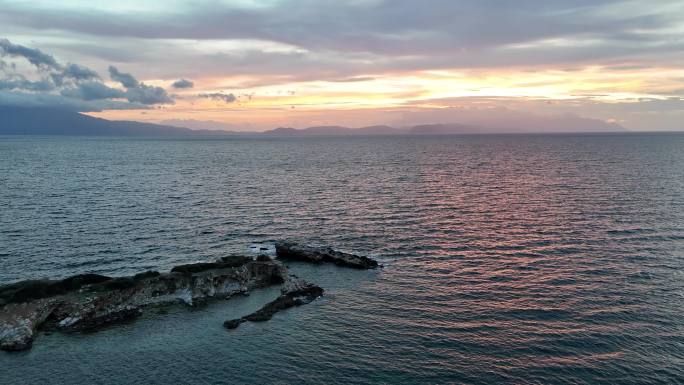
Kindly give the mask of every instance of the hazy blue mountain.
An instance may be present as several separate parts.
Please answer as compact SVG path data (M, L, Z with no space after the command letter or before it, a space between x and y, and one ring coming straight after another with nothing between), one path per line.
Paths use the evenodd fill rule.
M291 127L279 127L274 129L266 131L262 134L268 135L281 136L285 136L301 134L304 130L298 130Z
M459 124L427 124L425 125L419 125L409 128L407 132L411 134L418 135L452 134L488 133L502 133L504 130L487 127L475 126Z
M264 134L269 135L281 136L298 135L330 136L353 135L379 135L403 133L405 131L387 126L375 126L356 128L352 128L341 126L314 126L312 127L298 129L287 127L281 127L271 130L265 131Z
M510 127L505 125L493 126L470 125L454 123L440 124L427 124L398 128L382 125L357 128L351 128L340 126L318 126L300 129L280 127L263 133L267 135L278 136L335 136L358 135L438 135L463 134L527 133L596 132L622 132L626 130L618 124L608 123L599 120L573 117L560 117L558 118L549 118L512 123Z
M288 127L281 127L271 130L265 131L263 134L277 136L335 136L358 135L383 135L404 134L408 133L408 129L402 129L381 125L375 125L377 126L372 126L357 128L352 128L341 126L316 126L299 129Z
M142 136L175 135L226 135L226 131L218 133L206 130L193 130L179 127L131 121L112 121L93 117L75 112L62 109L46 108L35 108L0 106L0 135L102 135L113 136L120 135L129 136L133 135Z

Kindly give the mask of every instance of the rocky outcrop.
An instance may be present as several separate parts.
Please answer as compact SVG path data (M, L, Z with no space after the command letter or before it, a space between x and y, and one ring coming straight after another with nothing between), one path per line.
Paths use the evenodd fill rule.
M241 318L230 320L224 322L224 327L228 329L235 329L242 323L247 321L260 322L270 320L274 314L281 310L309 303L322 295L324 291L321 287L305 281L293 275L288 278L281 290L281 295L255 312Z
M317 247L291 242L280 241L275 243L276 254L279 259L297 260L307 262L319 264L326 262L342 266L360 269L373 269L379 266L376 260L366 257L337 251L329 247Z
M167 273L149 271L132 276L114 278L96 274L83 274L60 280L28 280L0 287L0 350L15 351L29 349L32 345L37 330L94 331L110 325L136 319L148 307L183 303L190 306L198 306L213 298L228 298L251 290L276 284L282 284L281 295L254 313L223 323L226 328L232 329L247 321L258 322L269 320L278 311L308 303L324 294L322 288L290 274L282 264L266 255L260 255L255 259L243 256L228 256L214 262L198 263L176 266ZM298 260L315 263L331 262L337 265L363 269L378 268L377 262L369 258L341 252L325 247L314 247L288 242L279 242L275 244L278 258Z
M148 306L182 303L192 306L212 298L227 298L257 288L282 283L290 279L286 268L279 263L268 258L253 260L248 257L225 257L217 262L175 266L170 273L147 272L130 277L113 278L94 274L79 275L58 281L51 280L25 281L0 287L0 350L23 350L31 347L35 331L39 328L73 331L95 330L113 324L136 318Z

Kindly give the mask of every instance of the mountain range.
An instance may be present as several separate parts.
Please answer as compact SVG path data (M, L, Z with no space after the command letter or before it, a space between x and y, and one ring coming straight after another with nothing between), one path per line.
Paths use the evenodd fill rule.
M537 126L519 127L492 127L452 123L446 124L426 124L400 128L383 125L354 128L339 126L318 126L299 129L288 127L281 127L262 132L224 131L219 130L193 129L171 125L165 125L132 121L115 121L98 118L63 109L0 106L0 135L72 135L105 136L205 136L215 137L255 135L277 137L323 136L378 135L433 135L466 134L520 133L529 132L621 132L625 130L622 126L593 119L570 117L551 119Z

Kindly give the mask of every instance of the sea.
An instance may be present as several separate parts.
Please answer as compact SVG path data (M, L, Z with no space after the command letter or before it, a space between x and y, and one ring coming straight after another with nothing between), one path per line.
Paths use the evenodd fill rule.
M254 311L278 295L278 287L253 291L249 296L214 302L197 309L173 307L165 314L150 312L136 321L89 334L39 333L31 350L17 353L0 352L0 384L680 384L684 383L684 134L621 134L326 137L205 139L0 136L0 284L35 278L62 278L82 272L121 276L243 253L284 238L374 257L385 267L367 271L287 262L292 272L325 288L325 295L312 303L278 313L269 322L243 324L236 330L223 329L222 322Z

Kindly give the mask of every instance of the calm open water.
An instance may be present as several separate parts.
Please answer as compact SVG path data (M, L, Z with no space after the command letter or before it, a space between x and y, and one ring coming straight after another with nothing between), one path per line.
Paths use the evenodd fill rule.
M173 309L166 315L150 314L138 321L89 335L40 334L32 351L0 355L0 384L126 383L325 384L377 383L646 384L684 383L684 134L634 135L402 137L204 140L172 140L0 137L0 283L39 277L63 277L82 272L123 275L247 251L249 244L291 237L378 257L387 267L376 272L291 263L292 271L324 286L327 296L311 304L282 312L266 323L247 323L232 332L221 328L222 321L252 312L277 294L277 287L254 292L251 296L217 303L196 311Z

